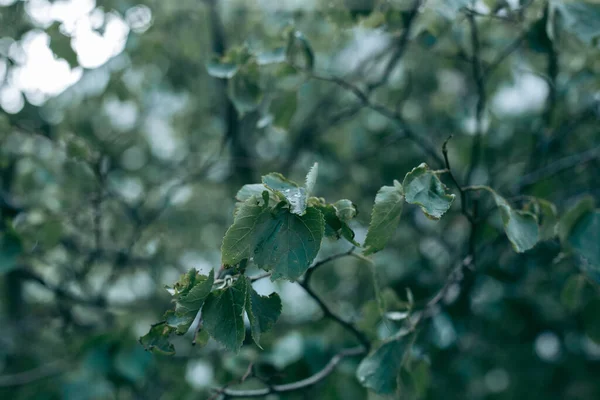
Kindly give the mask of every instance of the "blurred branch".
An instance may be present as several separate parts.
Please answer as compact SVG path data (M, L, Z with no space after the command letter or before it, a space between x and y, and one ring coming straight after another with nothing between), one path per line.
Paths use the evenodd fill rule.
M0 387L7 387L27 385L28 384L63 373L68 367L68 363L64 360L59 360L52 362L27 371L10 375L4 375L0 376Z
M283 394L302 390L318 384L334 372L337 366L344 358L366 354L367 350L362 346L342 350L332 357L328 363L318 372L308 378L287 384L275 385L261 389L245 390L238 390L225 388L216 391L222 395L224 399L233 398L253 398L264 397L273 394Z
M391 74L396 66L403 56L408 47L409 41L413 26L419 11L419 9L422 3L422 0L414 0L412 5L406 17L404 29L400 37L397 42L396 48L385 67L384 72L378 80L370 84L368 84L367 91L369 93L387 83Z

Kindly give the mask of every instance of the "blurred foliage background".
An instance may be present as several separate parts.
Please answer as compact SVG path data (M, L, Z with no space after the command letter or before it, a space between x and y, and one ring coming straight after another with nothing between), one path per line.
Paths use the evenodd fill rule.
M347 198L355 202L360 213L353 227L362 242L376 191L423 162L443 169L442 144L447 138L451 168L461 184L488 184L514 204L523 207L531 195L553 201L561 216L586 195L599 200L600 148L600 6L596 1L494 0L303 0L105 0L0 0L0 304L0 398L12 399L209 399L211 388L240 380L251 361L260 365L260 374L273 383L296 381L318 371L338 348L355 340L323 317L317 305L295 284L260 281L254 285L260 293L280 292L284 315L263 341L264 352L249 342L236 357L212 342L202 349L192 347L190 334L176 340L177 354L172 358L150 355L136 342L171 304L164 286L192 267L204 273L220 266L220 242L232 219L235 192L242 184L257 182L263 174L276 170L300 181L314 161L321 165L316 194L331 200ZM600 293L586 260L566 251L554 237L522 255L512 251L490 197L468 194L468 205L478 203L478 221L473 227L461 213L459 200L440 222L428 221L416 207L406 207L398 230L388 248L374 257L380 283L392 301L406 300L406 287L422 305L444 284L453 265L473 249L476 259L474 276L449 290L439 313L423 328L412 350L423 357L425 367L415 385L406 389L405 398L446 399L600 399ZM367 331L372 338L383 337L386 327L372 323L373 289L368 268L357 259L343 258L319 270L312 282L331 308ZM284 399L377 399L355 380L356 359L348 359L322 384ZM348 249L344 243L325 242L321 258Z

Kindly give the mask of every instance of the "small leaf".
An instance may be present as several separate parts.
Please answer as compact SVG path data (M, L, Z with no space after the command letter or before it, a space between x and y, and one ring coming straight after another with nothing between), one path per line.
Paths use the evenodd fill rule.
M579 308L583 303L583 292L586 285L586 280L585 276L579 274L577 275L572 275L567 281L562 290L561 295L561 303L569 310L573 311Z
M337 217L343 222L347 222L356 217L358 213L356 207L352 201L346 199L342 199L334 203L333 205L335 208Z
M261 348L260 343L260 339L261 333L269 331L281 314L281 299L277 293L273 293L268 296L260 296L252 287L250 282L248 282L247 298L245 307L250 323L252 337L257 346Z
M144 336L140 337L139 341L147 351L150 351L156 354L171 355L175 354L174 346L169 342L169 338L175 329L164 323L160 323L151 327L150 331Z
M262 197L262 192L268 189L264 185L259 183L260 184L247 184L243 186L237 193L235 197L237 201L243 202L254 196L258 198Z
M185 293L181 293L175 296L176 300L176 304L175 311L169 311L165 316L168 325L175 328L177 334L182 335L186 333L193 322L208 295L211 291L214 281L214 270L211 270L208 276L199 275L194 268L192 271L196 274L191 286Z
M245 331L243 315L247 294L247 280L241 276L232 286L210 293L205 302L202 313L204 328L214 339L221 343L229 350L237 353L241 346L245 337Z
M540 240L550 240L556 236L556 232L555 228L558 221L558 215L556 207L554 204L546 200L537 198L533 200L533 208L539 222Z
M297 185L296 183L289 180L279 173L271 173L262 177L262 181L265 186L279 194L285 199L290 206L290 210L293 214L302 215L305 213L307 205L308 194L306 189Z
M318 175L318 163L315 162L311 168L310 169L306 177L305 182L306 189L308 193L308 195L311 195L314 191L314 187L315 187Z
M324 218L320 211L313 207L308 207L305 214L301 216L292 214L285 209L280 209L273 214L268 211L260 215L256 228L256 232L253 236L254 240L254 261L257 266L268 271L272 271L271 281L281 277L293 281L299 278L308 268L316 256L319 250L324 231Z
M505 232L515 251L521 253L533 248L538 241L539 236L537 219L534 215L528 212L513 209L504 198L500 196L490 188L489 191L493 194L496 204L500 210L503 222Z
M210 336L206 329L201 329L197 334L193 343L196 346L200 348L204 347L209 342Z
M236 265L245 258L249 258L252 255L254 235L259 216L263 213L264 209L259 204L257 196L252 196L244 201L236 214L234 221L225 234L221 250L222 263L226 265Z
M376 195L375 202L372 213L371 220L364 245L365 249L364 254L367 255L377 252L383 249L395 231L399 223L403 206L404 198L400 190L395 186L383 186Z
M419 205L427 217L436 220L445 214L451 206L455 198L455 194L448 194L448 188L439 180L438 176L431 171L427 165L423 163L414 169L406 175L403 182L404 194L407 203Z
M365 358L361 362L357 370L357 378L361 384L379 394L389 395L394 393L397 388L397 380L406 348L404 341L400 338L395 338L386 341Z

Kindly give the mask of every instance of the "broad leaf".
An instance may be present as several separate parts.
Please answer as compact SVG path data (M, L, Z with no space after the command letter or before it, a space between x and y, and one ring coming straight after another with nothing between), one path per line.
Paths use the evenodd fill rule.
M375 202L372 212L371 220L364 245L365 249L364 254L367 255L377 252L383 249L395 231L398 225L402 211L404 198L400 189L398 186L383 186L376 195Z
M281 314L281 299L277 293L273 293L268 296L261 296L253 289L250 282L247 282L247 298L245 307L250 323L252 337L255 343L260 347L260 339L261 333L269 331Z
M436 220L445 214L451 206L456 195L448 193L448 188L439 180L438 176L431 171L427 165L423 163L414 169L406 175L402 184L405 198L407 203L419 205L427 217Z
M164 323L160 323L151 327L150 331L139 339L140 344L142 344L147 351L150 351L156 354L171 355L175 354L174 346L169 342L169 338L175 329Z
M199 275L194 268L192 272L195 276L190 280L191 282L184 292L177 293L174 297L176 301L175 311L168 312L165 318L169 326L176 328L176 333L180 335L185 334L193 322L198 312L202 306L206 298L211 291L214 280L214 272L212 269L208 276Z
M308 195L311 195L314 191L314 187L315 187L318 175L318 163L315 162L311 168L310 169L306 177L305 182L306 189L308 193Z
M308 194L306 189L297 185L296 183L289 180L279 173L271 173L262 177L263 184L270 189L280 194L287 201L290 206L290 211L295 214L302 215L305 213L307 205Z
M234 222L227 231L223 240L221 251L222 263L226 265L234 265L251 256L253 248L254 238L255 231L259 216L263 213L264 209L260 204L257 196L252 196L244 201L235 216Z
M568 239L574 227L582 216L594 210L595 204L594 198L590 196L586 196L580 200L560 218L561 219L556 227L556 233L563 244L568 244Z
M385 342L365 358L361 362L357 370L357 378L361 384L379 394L389 395L395 393L397 388L397 379L400 372L402 360L406 349L406 346L402 338L394 338Z
M260 183L258 184L247 184L242 187L237 193L235 197L239 202L244 202L253 196L260 198L262 197L262 192L268 189L262 184Z
M496 203L500 210L503 222L505 232L515 251L521 253L533 248L538 241L539 234L538 229L538 223L536 217L532 214L528 212L513 209L505 199L490 189Z
M308 268L316 256L319 250L324 231L324 224L323 215L315 207L308 207L304 216L292 214L285 209L279 209L273 213L267 212L261 214L254 237L254 261L257 266L268 271L272 271L271 280L282 278L293 281L299 278Z
M245 331L243 315L246 302L247 292L247 280L241 276L234 284L226 288L212 292L206 299L202 312L204 328L214 339L221 343L229 350L237 353L241 346L245 337Z

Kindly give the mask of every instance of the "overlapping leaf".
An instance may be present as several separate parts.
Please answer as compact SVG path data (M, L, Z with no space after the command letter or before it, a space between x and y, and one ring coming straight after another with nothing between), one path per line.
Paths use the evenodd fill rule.
M279 194L287 201L290 206L290 211L295 214L302 215L305 213L307 205L308 194L307 189L299 186L294 182L289 180L279 173L271 173L262 177L262 181L265 186Z
M176 333L182 335L186 333L194 320L198 312L202 307L206 298L211 291L214 280L214 272L212 269L208 276L200 275L193 269L185 276L187 280L185 289L174 294L174 298L176 302L175 310L168 312L165 318L169 326L176 328Z
M448 188L440 181L438 177L424 162L406 175L402 184L406 203L419 205L427 217L437 220L443 216L449 209L454 201L455 195L448 193Z
M521 253L533 248L538 241L539 235L539 231L537 218L531 213L525 211L515 210L511 207L505 199L490 189L490 191L493 195L496 204L500 210L503 222L505 232L515 251Z
M261 296L254 290L249 281L247 284L247 297L245 306L250 324L252 337L255 343L260 347L260 340L261 334L270 330L281 314L281 299L277 293L273 293L268 296Z
M367 255L377 252L383 249L396 229L399 223L402 211L404 199L400 185L396 184L395 186L383 186L376 195L375 202L372 212L371 220L364 245L365 249L364 254Z
M226 265L233 265L237 264L244 259L248 258L252 255L256 226L259 216L266 210L260 205L257 196L252 196L245 200L241 205L237 212L233 223L227 231L224 237L221 251L222 263Z
M358 380L363 386L368 388L379 394L387 395L394 394L397 389L397 380L400 373L402 361L406 349L406 345L403 338L393 338L386 341L365 358L361 362L356 372Z

